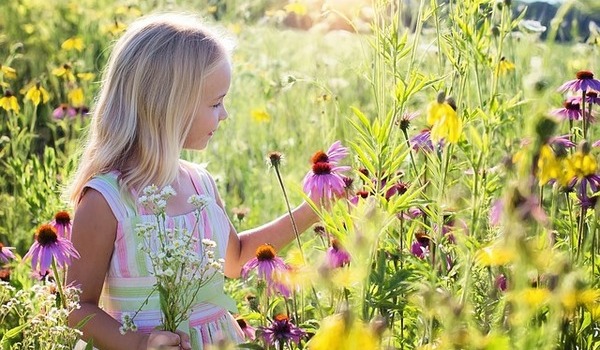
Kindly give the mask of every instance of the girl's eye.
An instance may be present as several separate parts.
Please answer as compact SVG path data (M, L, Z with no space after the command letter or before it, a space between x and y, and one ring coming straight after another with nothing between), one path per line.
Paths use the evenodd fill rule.
M218 108L223 104L220 102L212 106L212 108Z

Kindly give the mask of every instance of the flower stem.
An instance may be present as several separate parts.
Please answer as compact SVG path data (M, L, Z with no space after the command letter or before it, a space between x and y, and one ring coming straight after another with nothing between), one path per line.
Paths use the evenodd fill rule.
M67 309L66 296L63 289L62 280L60 276L58 267L57 266L54 257L52 259L51 267L54 274L55 283L56 283L58 291L62 306L65 310Z
M274 166L275 172L279 183L282 190L287 209L289 214L292 225L293 230L298 247L304 262L305 258L300 240L299 235L298 229L293 215L285 187L282 180L280 172L278 166Z

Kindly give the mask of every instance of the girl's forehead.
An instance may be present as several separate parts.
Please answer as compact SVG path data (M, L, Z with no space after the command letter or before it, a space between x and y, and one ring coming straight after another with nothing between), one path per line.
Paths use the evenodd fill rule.
M204 90L208 98L218 97L227 93L231 82L231 67L228 61L223 61L218 65L216 69L206 76L204 86Z

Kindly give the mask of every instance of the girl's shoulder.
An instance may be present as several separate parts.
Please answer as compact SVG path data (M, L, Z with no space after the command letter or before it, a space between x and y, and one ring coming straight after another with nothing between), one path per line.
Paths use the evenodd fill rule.
M184 160L180 160L181 166L185 168L189 172L193 179L199 182L204 190L207 191L214 196L217 193L215 181L213 177L206 168L206 164L199 164Z
M84 193L89 189L93 189L97 192L100 193L111 209L116 219L119 221L136 213L135 205L132 198L124 198L123 192L121 190L119 182L119 174L116 170L111 172L101 173L97 174L86 183L84 187Z

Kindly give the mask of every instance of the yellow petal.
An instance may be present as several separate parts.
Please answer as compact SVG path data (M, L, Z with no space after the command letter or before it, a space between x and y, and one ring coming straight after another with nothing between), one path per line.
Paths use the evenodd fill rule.
M68 97L72 106L77 107L79 107L83 105L84 101L84 96L82 88L77 88L70 91L69 90Z

